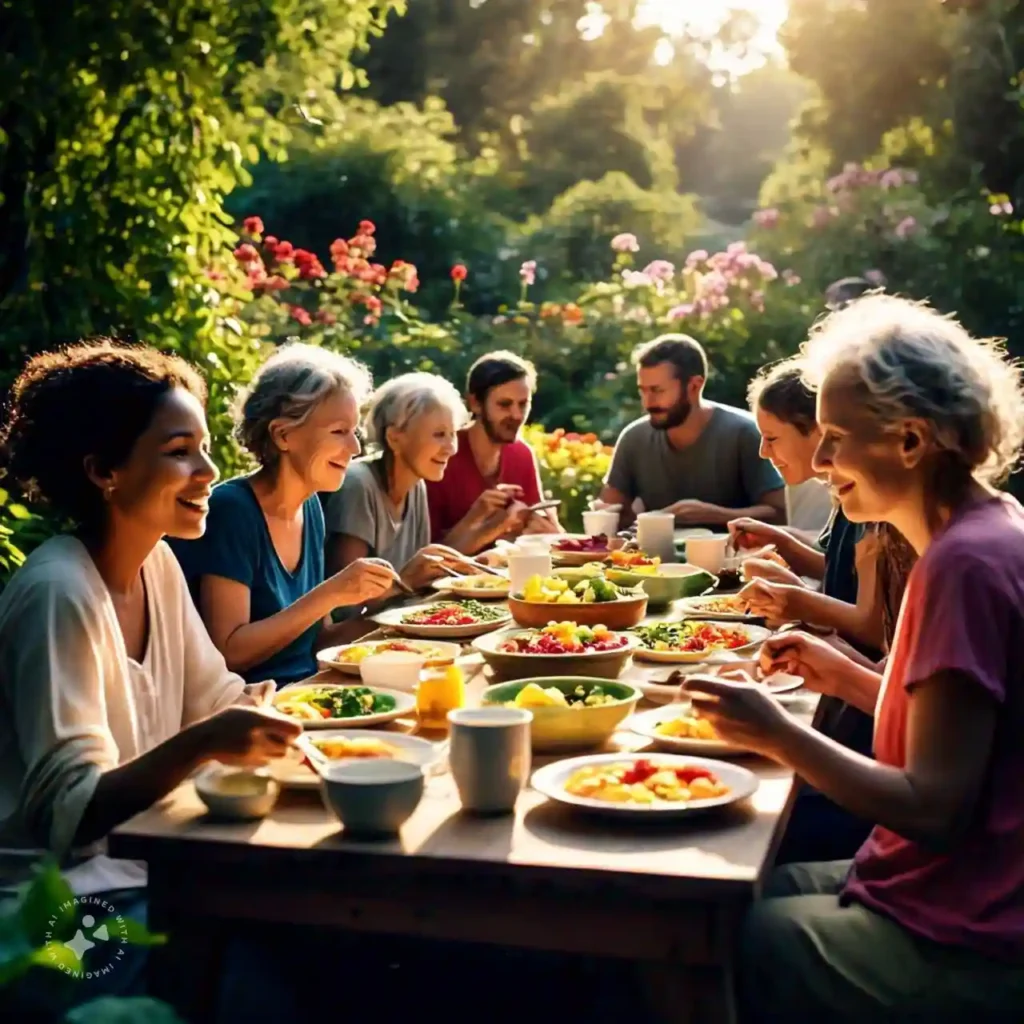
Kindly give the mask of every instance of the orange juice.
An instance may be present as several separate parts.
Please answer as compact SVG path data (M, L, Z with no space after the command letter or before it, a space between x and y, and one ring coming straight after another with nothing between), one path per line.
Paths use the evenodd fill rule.
M465 682L462 670L458 665L450 665L443 669L427 671L422 676L417 688L416 697L416 708L419 721L423 727L433 729L444 729L448 727L447 716L448 712L465 706Z

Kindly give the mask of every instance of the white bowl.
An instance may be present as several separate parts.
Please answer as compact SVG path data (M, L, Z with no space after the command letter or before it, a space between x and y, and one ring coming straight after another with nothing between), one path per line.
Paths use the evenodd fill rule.
M423 795L425 780L423 768L405 761L389 760L353 761L328 764L321 777L321 791L325 806L337 816L349 834L369 837L394 835L414 812Z
M234 768L216 763L212 763L199 772L194 781L197 794L214 816L239 820L250 820L265 817L272 809L280 793L280 784L266 772Z
M359 667L361 679L365 685L377 688L382 687L412 693L420 680L420 673L428 660L425 656L411 652L387 651L379 654L369 655L361 661Z

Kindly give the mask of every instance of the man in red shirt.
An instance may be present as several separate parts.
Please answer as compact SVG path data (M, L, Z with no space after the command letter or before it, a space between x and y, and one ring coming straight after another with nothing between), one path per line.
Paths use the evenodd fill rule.
M458 452L450 459L442 481L427 483L432 542L446 544L468 554L477 554L501 538L510 538L525 532L560 532L557 518L551 511L530 513L526 509L542 500L539 466L531 448L518 435L529 415L536 384L535 366L508 351L496 351L482 356L471 366L467 379L467 404L474 418L470 426L458 434Z

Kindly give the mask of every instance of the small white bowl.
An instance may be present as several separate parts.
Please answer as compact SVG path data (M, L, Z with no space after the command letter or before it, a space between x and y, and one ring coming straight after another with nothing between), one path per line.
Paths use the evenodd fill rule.
M212 814L218 817L240 820L251 820L265 817L273 808L280 793L280 784L265 772L234 768L215 763L203 769L194 780L197 793Z
M327 765L321 776L321 793L325 806L337 816L348 834L367 837L392 837L414 812L422 797L425 783L424 770L418 765L396 760L345 760Z
M388 688L405 692L413 692L419 682L420 674L428 659L424 656L413 652L393 651L386 651L378 654L369 655L360 662L359 669L362 682L367 686Z

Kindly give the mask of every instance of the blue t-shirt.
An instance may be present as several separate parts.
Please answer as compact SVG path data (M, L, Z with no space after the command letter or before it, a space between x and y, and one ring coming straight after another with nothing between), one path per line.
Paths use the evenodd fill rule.
M198 607L199 579L205 575L216 575L242 583L250 589L250 621L255 622L269 617L289 606L324 581L324 553L325 531L322 508L316 495L307 500L303 507L304 525L300 560L294 572L287 572L275 550L262 509L247 479L243 477L223 482L214 488L211 496L206 531L202 538L192 541L170 540ZM317 672L315 641L321 626L317 622L287 646L262 663L241 673L248 683L273 679L280 685L303 679Z
M837 506L819 539L819 545L825 551L825 572L822 591L825 595L850 604L856 604L858 587L855 548L865 535L867 528L865 524L851 523L845 516L841 508Z

